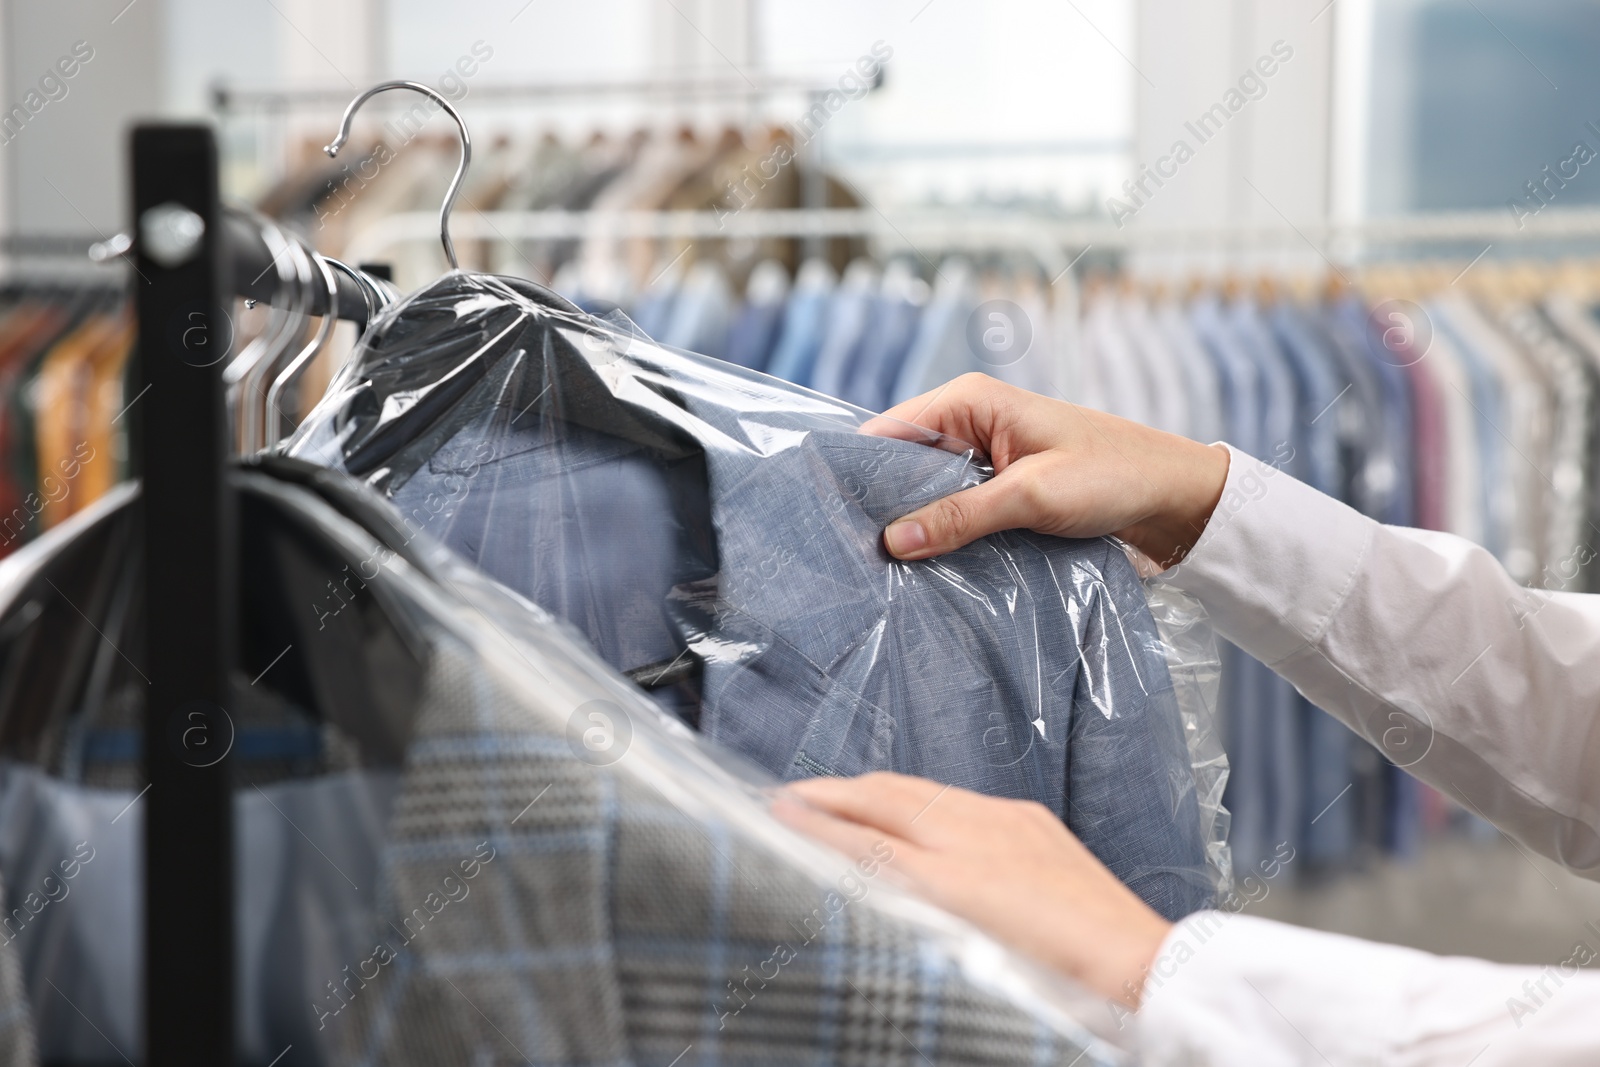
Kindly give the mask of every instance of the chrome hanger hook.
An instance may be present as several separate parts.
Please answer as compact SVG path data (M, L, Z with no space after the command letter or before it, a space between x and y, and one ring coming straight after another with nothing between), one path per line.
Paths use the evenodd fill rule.
M466 124L451 102L435 89L423 83L406 80L393 80L377 84L358 95L345 110L336 138L324 148L329 157L335 157L348 140L354 115L368 99L381 92L396 89L408 89L426 95L437 103L451 116L458 128L461 145L460 161L440 211L440 238L451 269L460 269L449 230L450 215L471 159L471 140Z

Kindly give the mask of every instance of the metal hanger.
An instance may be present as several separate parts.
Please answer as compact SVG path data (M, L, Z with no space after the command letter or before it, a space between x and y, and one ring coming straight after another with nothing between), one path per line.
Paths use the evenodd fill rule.
M280 366L288 360L309 321L312 303L310 291L313 280L312 255L293 234L286 234L285 257L295 273L289 291L291 320L289 326L276 337L268 351L245 371L241 383L241 399L244 406L245 453L253 453L264 448L267 434L267 389Z
M279 400L292 387L331 335L339 313L338 284L332 271L338 270L354 281L366 305L366 322L399 299L399 292L390 284L315 253L305 242L259 212L231 203L227 211L244 217L261 234L279 282L264 329L223 367L226 402L232 416L232 437L239 452L244 455L277 444L285 417L278 408ZM329 301L315 338L297 351L295 347L312 315L315 300L314 285L319 273ZM135 245L131 234L121 233L90 248L89 259L100 262L125 253ZM462 178L469 151L463 126L463 162L451 191L451 202ZM364 96L394 85L376 86ZM451 203L446 201L445 220ZM450 108L459 125L460 117Z
M282 439L281 430L284 422L290 419L281 402L282 398L303 375L306 369L326 344L339 318L340 306L337 284L332 272L337 269L355 282L362 296L366 311L362 324L371 324L380 312L399 299L399 293L394 287L348 265L339 260L311 252L311 261L322 272L328 296L327 310L315 338L274 379L267 393L264 449L274 449Z
M326 344L338 320L339 302L337 284L331 267L324 258L313 253L309 258L321 272L326 288L328 302L316 334L273 380L267 391L264 413L264 433L263 448L271 450L280 442L283 422L287 418L281 406L281 398L300 378L310 363Z
M395 89L407 89L423 94L436 102L451 116L458 128L461 145L461 155L455 175L450 185L440 211L440 237L448 261L452 270L460 270L459 265L449 230L449 218L471 160L471 138L464 120L448 99L436 90L423 83L405 80L394 80L380 83L359 94L348 106L342 118L337 136L324 150L330 158L335 157L349 138L354 115L368 99L379 93Z
M316 336L281 369L276 369L286 352L258 364L260 378L277 370L265 393L256 440L258 447L272 448L280 441L283 419L281 399L302 375L330 336L337 317L337 292L332 270L341 270L357 281L367 299L369 319L392 299L363 274L338 261L329 261L302 246L298 250L304 257L296 257L296 268L314 266L321 272L329 294L330 305ZM457 169L440 210L440 238L451 268L458 270L459 264L449 232L449 219L471 159L471 138L464 121L448 99L427 85L416 82L398 80L377 84L357 96L345 110L336 138L324 149L330 157L335 157L349 138L354 116L363 104L374 95L392 89L408 89L422 93L439 104L456 123L461 140L461 154ZM291 237L291 244L299 244L297 239Z
M241 356L241 368L235 376L241 419L241 450L247 452L273 448L280 441L285 418L280 402L325 345L338 318L338 298L334 270L342 271L357 282L367 303L368 321L397 298L398 293L343 263L320 256L294 237L265 221L264 231L274 233L274 262L280 263L280 277L289 287L293 303L286 323L245 362ZM324 150L334 158L349 139L353 118L361 106L374 95L392 89L408 89L422 93L439 104L455 120L460 136L461 158L440 210L440 238L452 270L460 269L449 231L449 218L471 160L471 140L465 122L447 98L423 83L399 80L379 83L357 96L346 109L336 137ZM290 359L290 346L308 317L312 268L321 273L330 303L315 336ZM286 258L293 267L294 278L285 277L281 261Z
M367 311L367 323L371 323L381 311L390 305L399 296L391 288L387 290L380 288L375 279L363 272L357 270L334 258L323 256L323 260L328 266L345 274L355 282L362 292Z
M236 446L242 455L253 451L257 433L251 398L255 395L252 386L258 379L251 373L284 345L297 324L303 328L305 319L297 315L294 309L274 303L270 307L268 322L262 331L224 368L223 375L228 403L234 415L233 423ZM254 212L247 214L259 227L276 269L281 291L293 295L297 288L297 273L286 254L290 252L291 239L273 220Z

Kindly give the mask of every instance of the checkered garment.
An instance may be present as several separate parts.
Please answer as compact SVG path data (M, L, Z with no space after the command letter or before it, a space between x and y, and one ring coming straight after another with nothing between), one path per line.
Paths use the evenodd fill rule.
M1089 1053L1017 1005L971 983L933 939L861 902L826 911L829 892L780 855L717 821L691 817L632 771L628 757L603 770L581 760L542 716L451 640L437 647L392 823L379 923L395 957L351 995L346 1009L323 1020L336 1062L385 1065L490 1064L576 1065L823 1064L987 1065L1103 1063L1101 1046ZM460 862L494 853L464 884ZM439 904L446 875L455 875L455 900ZM773 962L779 944L790 946L793 958ZM430 898L438 914L417 917Z

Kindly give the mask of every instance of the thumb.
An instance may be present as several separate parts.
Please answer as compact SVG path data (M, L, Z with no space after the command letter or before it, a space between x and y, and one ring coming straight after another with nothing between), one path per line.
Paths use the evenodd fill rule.
M987 482L943 498L893 522L885 529L884 544L891 555L904 560L920 560L947 553L997 531L1029 527L1034 523L1021 480L1007 477L1005 472Z

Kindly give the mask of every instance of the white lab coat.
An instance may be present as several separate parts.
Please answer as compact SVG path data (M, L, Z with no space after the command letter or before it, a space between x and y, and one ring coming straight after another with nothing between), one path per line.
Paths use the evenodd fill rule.
M1600 596L1527 590L1514 583L1490 553L1453 535L1384 526L1235 450L1222 501L1192 554L1165 577L1202 600L1219 632L1251 653L1420 778L1496 824L1525 850L1543 854L1590 878L1600 878ZM1573 955L1548 967L1504 966L1361 941L1242 915L1205 912L1177 924L1155 960L1135 1026L1150 1064L1355 1064L1467 1066L1600 1064L1600 971L1580 971L1577 965L1600 957L1600 919L1572 930ZM1587 552L1600 551L1600 538L1574 547L1537 585L1557 588Z

